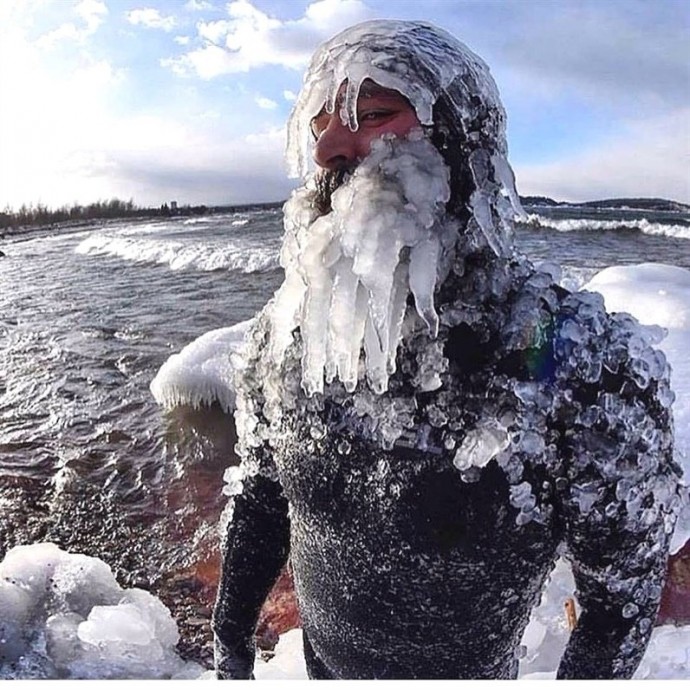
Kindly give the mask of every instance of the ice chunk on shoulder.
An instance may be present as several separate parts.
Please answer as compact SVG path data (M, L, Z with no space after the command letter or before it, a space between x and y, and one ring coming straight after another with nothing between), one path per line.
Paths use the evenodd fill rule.
M496 424L484 424L468 432L460 447L455 454L453 463L458 470L466 470L473 466L480 468L486 466L490 460L507 448L509 444L509 437L506 431Z
M234 372L242 366L242 356L245 336L255 319L251 319L227 328L217 329L206 333L188 345L179 353L171 356L162 366L150 384L151 391L158 404L167 409L183 405L189 405L196 408L216 402L227 412L232 411L235 403Z

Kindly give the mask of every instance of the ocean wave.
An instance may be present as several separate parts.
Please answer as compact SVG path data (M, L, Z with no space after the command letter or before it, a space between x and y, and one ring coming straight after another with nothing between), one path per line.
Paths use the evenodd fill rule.
M194 225L207 223L211 220L209 216L202 216L196 217L188 218L182 221L182 224L186 226L189 225Z
M547 228L562 232L585 231L637 231L650 235L664 236L685 239L690 239L690 225L668 224L652 222L644 218L636 219L597 220L591 219L555 219L536 214L528 214L527 219L521 222L526 225L539 228Z
M279 268L278 258L279 244L273 246L236 246L228 245L216 246L204 244L192 244L169 240L156 240L97 234L93 234L86 238L75 248L75 252L83 255L116 257L126 261L167 265L173 270L194 270L207 271L226 270L250 273L270 271Z

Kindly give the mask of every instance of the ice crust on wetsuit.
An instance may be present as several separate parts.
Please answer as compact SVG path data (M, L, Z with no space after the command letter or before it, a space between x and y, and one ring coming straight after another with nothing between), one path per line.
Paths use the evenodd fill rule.
M570 294L507 248L505 168L491 163L506 151L501 114L486 70L474 92L462 67L455 67L476 113L459 112L455 124L485 165L473 173L467 215L444 214L437 208L445 193L429 183L439 176L425 138L383 141L335 194L332 217L324 222L312 208L313 189L308 182L286 206L286 243L302 242L301 251L286 252L286 280L295 279L288 298L278 292L249 334L245 367L237 383L237 421L242 465L228 472L223 574L214 619L219 676L248 678L253 664L252 634L261 603L289 553L303 622L308 669L312 677L379 678L463 677L508 678L517 675L516 647L562 544L572 563L582 615L558 669L561 677L631 677L645 650L660 597L669 540L679 506L679 467L673 462L668 364L653 344L658 335L624 314L608 315L598 294ZM422 177L428 167L430 222L415 228L426 242L431 230L438 249L431 291L437 325L409 283L412 243L389 270L408 277L392 284L410 291L391 357L382 345L372 359L385 367L372 365L366 339L355 382L345 360L342 369L326 337L316 366L308 356L310 296L335 279L336 261L322 261L323 271L315 280L311 267L327 256L337 228L362 215L362 208L343 208L339 222L337 195L354 195L364 176L399 192L411 157ZM394 31L413 31L420 46L437 42L437 30L420 24L373 22L333 38L331 52L315 56L316 71L343 47L361 40L371 56L395 43ZM330 288L314 322L329 332L340 317L338 291ZM372 192L367 223L384 225L391 206L400 211L400 198L375 204ZM435 82L421 66L406 78L426 85L438 99L457 85ZM394 244L393 223L377 235L377 246ZM482 197L489 208L480 224L472 200ZM375 327L374 297L359 313ZM351 252L357 254L370 233L361 231ZM456 46L457 61L475 62ZM361 272L349 274L368 290ZM326 225L326 237L310 230ZM384 76L367 74L386 87ZM391 286L388 307L398 298Z

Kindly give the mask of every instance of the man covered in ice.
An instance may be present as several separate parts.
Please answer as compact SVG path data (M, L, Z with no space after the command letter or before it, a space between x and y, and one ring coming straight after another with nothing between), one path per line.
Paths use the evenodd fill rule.
M559 552L571 560L581 614L558 669L559 678L630 678L643 655L656 615L678 503L678 468L673 459L668 364L652 344L653 336L626 314L608 315L598 294L570 294L511 250L510 229L519 204L506 154L505 119L496 88L485 64L448 33L422 22L373 21L350 28L323 45L314 56L289 125L289 154L303 172L311 145L318 169L285 205L284 282L249 334L246 366L239 375L236 414L242 465L228 474L227 534L214 625L218 676L249 678L254 660L253 631L262 602L288 557L294 574L309 675L316 678L514 678L518 671L517 652L523 631Z

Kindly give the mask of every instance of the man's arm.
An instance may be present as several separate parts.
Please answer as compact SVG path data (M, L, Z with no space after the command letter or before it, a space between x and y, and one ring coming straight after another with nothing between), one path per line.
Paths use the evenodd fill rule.
M221 572L212 624L215 641L215 663L217 677L227 679L248 679L252 677L255 653L253 634L261 607L289 554L289 529L288 507L279 482L259 474L243 478L241 492L232 497L227 532L222 548Z
M663 526L658 524L638 534L611 529L606 537L596 534L596 529L576 528L582 543L570 545L571 558L581 612L577 625L571 636L558 669L557 678L599 679L630 678L634 674L645 652L656 616L663 584L668 553L668 539L663 536ZM661 540L656 546L652 543L657 535Z
M673 436L668 367L662 354L652 348L635 322L628 315L615 315L596 336L589 333L590 342L574 345L564 338L556 344L571 365L570 371L563 367L572 383L572 400L559 411L564 476L557 480L559 510L564 522L566 543L574 574L582 614L568 644L558 670L557 678L631 678L643 657L654 625L663 585L670 540L680 503L679 488L680 469L673 459Z

